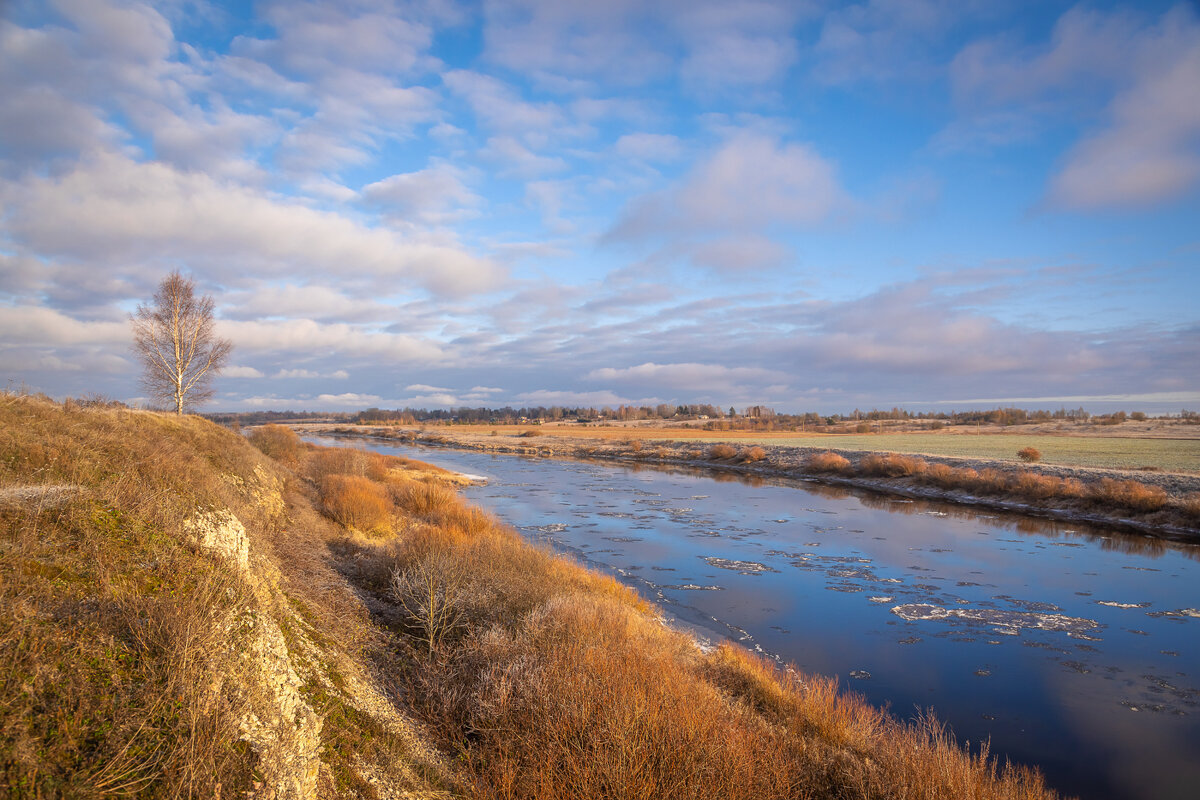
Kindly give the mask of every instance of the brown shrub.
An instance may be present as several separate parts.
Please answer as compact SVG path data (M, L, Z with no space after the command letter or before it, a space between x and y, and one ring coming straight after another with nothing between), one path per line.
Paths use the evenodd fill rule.
M1194 492L1187 495L1180 500L1180 506L1183 511L1190 516L1196 518L1200 518L1200 492Z
M750 463L761 461L766 457L766 451L761 447L753 446L741 452L741 460Z
M1022 449L1017 452L1017 456L1024 462L1029 463L1035 463L1041 460L1042 456L1039 450L1030 446Z
M733 446L726 444L715 444L709 448L708 453L709 458L718 460L733 459L737 454L737 450Z
M459 502L458 495L451 489L438 483L415 481L405 481L391 487L392 497L399 508L408 514L424 517L441 511Z
M1026 498L1035 499L1047 499L1062 496L1063 480L1054 476L1043 475L1027 471L1021 471L1011 478L1009 485L1011 491Z
M862 459L859 464L859 469L864 475L883 477L900 477L923 474L927 467L927 463L923 459L891 453L885 454L872 453Z
M1168 495L1163 489L1130 480L1121 481L1105 478L1091 488L1090 495L1093 500L1139 511L1156 511L1165 506L1168 500Z
M959 470L943 463L935 463L928 466L925 473L925 480L933 485L946 489L960 488L964 484L964 479Z
M274 424L269 424L254 429L247 436L248 440L261 451L268 456L290 467L298 465L305 448L304 443L294 431L285 426Z
M806 466L809 471L819 472L847 473L851 471L850 461L844 457L831 451L827 451L809 455L806 460Z
M326 477L337 475L347 475L363 477L375 481L382 481L387 477L391 461L403 461L403 459L393 459L378 453L357 448L341 447L318 448L311 454L305 466L305 470L311 480L319 486Z
M343 526L366 532L382 532L389 529L392 515L392 504L382 486L362 476L333 474L325 477L320 484L319 495L324 513Z

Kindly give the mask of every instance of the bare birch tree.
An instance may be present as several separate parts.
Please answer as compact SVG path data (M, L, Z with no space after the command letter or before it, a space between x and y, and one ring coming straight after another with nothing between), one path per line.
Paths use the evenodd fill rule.
M181 414L188 408L212 396L211 378L220 371L232 350L232 343L217 336L214 330L214 301L209 295L196 299L194 281L174 270L159 286L151 306L139 304L136 313L130 315L134 333L133 349L145 368L141 385L155 398L173 403L176 413Z

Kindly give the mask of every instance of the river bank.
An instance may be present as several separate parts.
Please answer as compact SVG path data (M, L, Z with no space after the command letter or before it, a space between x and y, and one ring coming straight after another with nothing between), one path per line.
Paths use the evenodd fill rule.
M612 438L559 437L532 428L517 435L484 435L460 432L448 427L426 430L388 426L350 426L331 424L301 424L292 427L305 434L363 437L425 445L550 458L597 459L649 465L698 468L742 475L801 480L1043 517L1063 521L1109 525L1125 530L1178 541L1200 542L1200 474L1088 468L927 455L901 456L864 450L767 445L742 446L676 441L617 440Z

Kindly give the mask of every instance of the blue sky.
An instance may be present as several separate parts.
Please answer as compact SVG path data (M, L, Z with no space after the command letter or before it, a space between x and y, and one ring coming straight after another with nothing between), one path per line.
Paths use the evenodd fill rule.
M221 332L236 344L231 366L217 379L212 409L704 403L832 412L901 405L914 410L1008 405L1166 411L1200 408L1200 18L1197 3L635 1L159 3L14 0L0 5L0 378L57 396L97 393L140 401L127 316L171 269L181 269L216 299Z

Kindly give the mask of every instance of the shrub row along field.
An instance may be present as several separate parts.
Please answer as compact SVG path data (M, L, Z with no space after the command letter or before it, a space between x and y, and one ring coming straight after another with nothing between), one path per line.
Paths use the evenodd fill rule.
M690 638L664 626L653 609L628 588L538 548L442 486L389 481L365 468L353 472L377 491L354 487L363 519L373 518L378 501L389 505L392 532L348 522L359 517L339 504L352 494L324 465L335 451L314 450L296 467L317 485L326 514L358 528L339 545L358 566L360 584L385 608L389 629L406 660L400 675L408 700L443 748L469 767L474 796L504 798L787 797L1050 797L1037 774L1015 766L1000 770L986 753L966 754L931 718L905 724L838 690L834 681L782 670L731 644L703 653ZM281 428L264 428L250 437L257 442L288 435Z
M1150 467L1167 471L1200 472L1200 439L1151 439L1037 435L904 433L871 435L811 436L779 435L775 437L748 441L756 444L866 451L883 451L951 457L1013 461L1018 450L1025 447L1038 451L1040 460L1050 464L1107 469L1135 469ZM660 431L660 438L670 438L670 431ZM707 441L720 441L720 436L708 436Z
M686 798L1053 798L1036 773L963 751L932 718L903 723L838 690L833 680L780 670L732 644L705 653L688 637L672 630L630 589L525 542L517 533L459 499L443 470L365 451L307 446L286 429L266 427L244 438L197 418L59 405L40 399L0 394L0 776L13 796L275 797ZM231 550L218 552L194 524L197 518L233 521L221 529Z
M1036 473L1025 470L1005 471L989 468L979 470L928 462L918 457L892 453L871 453L853 463L842 455L829 451L810 455L805 464L810 472L849 476L856 475L881 478L909 478L916 483L946 490L960 490L972 494L1011 497L1032 501L1060 500L1094 504L1101 507L1148 513L1169 509L1181 513L1186 520L1200 521L1200 494L1192 494L1175 501L1161 488L1137 481L1106 478L1087 483L1074 478Z

